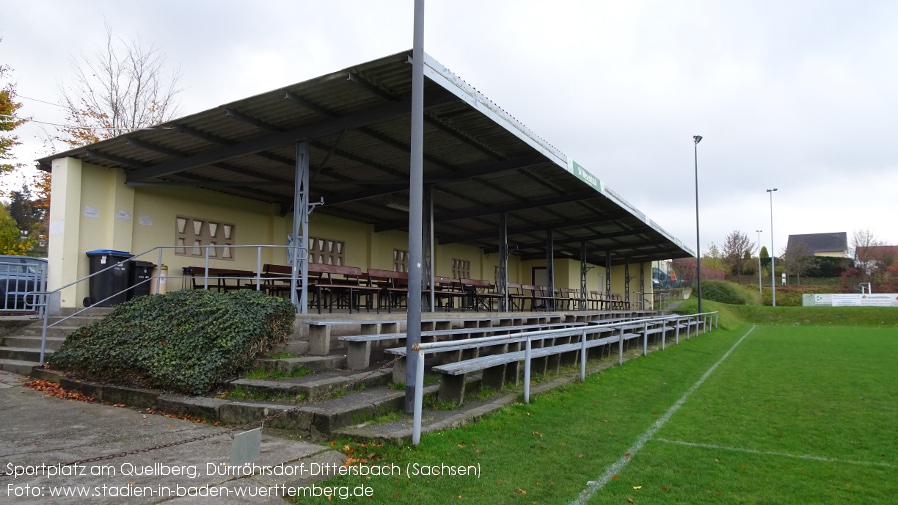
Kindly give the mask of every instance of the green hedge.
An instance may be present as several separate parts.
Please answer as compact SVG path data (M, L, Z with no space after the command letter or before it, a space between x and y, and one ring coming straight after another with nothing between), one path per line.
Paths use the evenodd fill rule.
M204 394L221 381L249 367L257 355L286 340L293 330L296 309L289 301L250 290L222 293L203 290L182 290L163 295L141 296L121 305L104 319L75 331L53 355L51 361L52 368L72 372L77 376L93 380L193 394Z
M749 305L758 304L758 294L739 284L725 281L703 281L701 285L702 287L702 298L705 299L728 304L739 305ZM692 295L693 297L697 296L697 290L693 290Z

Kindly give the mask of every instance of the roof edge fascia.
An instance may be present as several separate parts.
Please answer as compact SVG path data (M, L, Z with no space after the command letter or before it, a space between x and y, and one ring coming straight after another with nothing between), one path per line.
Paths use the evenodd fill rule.
M424 57L424 74L432 81L455 95L476 110L487 116L539 152L560 167L568 169L568 157L559 150L549 144L520 122L444 66L425 52ZM408 62L411 63L411 55Z

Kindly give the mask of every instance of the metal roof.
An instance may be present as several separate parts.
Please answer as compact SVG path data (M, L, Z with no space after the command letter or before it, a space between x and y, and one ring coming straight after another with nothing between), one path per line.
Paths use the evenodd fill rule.
M325 201L315 212L370 223L376 231L408 229L408 213L401 208L408 203L411 76L410 50L158 125L38 160L42 169L50 170L52 158L71 156L96 165L124 169L128 185L190 186L280 205L284 215L293 209L295 142L309 138L311 154L310 202ZM526 259L545 258L547 229L553 230L555 257L580 258L580 244L585 241L588 261L603 266L607 250L614 265L692 256L693 252L606 186L598 178L556 149L432 58L425 56L425 115L424 178L434 189L434 232L439 244L466 243L497 253L499 246L499 214L506 212L509 249Z

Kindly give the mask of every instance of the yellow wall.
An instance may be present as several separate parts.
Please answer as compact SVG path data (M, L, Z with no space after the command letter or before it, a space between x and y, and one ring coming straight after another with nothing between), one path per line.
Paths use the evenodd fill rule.
M849 257L845 251L818 251L814 253L814 256L821 257L829 257L844 258Z
M236 247L233 260L210 258L210 266L256 271L259 263L287 264L286 248L263 248L260 261L257 247L243 248L238 246L267 244L285 246L293 223L293 215L280 216L276 205L225 195L212 191L188 188L130 187L126 185L123 171L83 163L75 158L54 160L53 165L49 259L51 290L89 275L89 263L85 252L96 249L113 249L139 254L163 245L162 255L155 251L137 259L168 265L170 278L180 276L182 267L203 265L204 257L175 255L176 217L183 216L234 224ZM408 233L396 230L376 233L371 225L314 212L310 215L309 235L345 242L345 265L393 270L393 249L407 251ZM494 282L499 256L496 252L485 255L479 247L461 244L435 244L434 275L452 276L452 259L470 260L471 277ZM554 265L556 289L580 286L580 264L577 259L557 258ZM521 260L512 254L509 259L508 271L509 281L529 285L532 281L532 268L545 266L545 260ZM63 307L79 306L88 292L88 283L63 291L60 302ZM593 266L587 273L587 290L604 291L605 267ZM617 266L612 269L612 292L624 293L624 267ZM631 265L631 301L636 299L635 293L640 291L638 265ZM651 263L645 265L646 290L651 290ZM183 282L171 278L167 289L179 289Z

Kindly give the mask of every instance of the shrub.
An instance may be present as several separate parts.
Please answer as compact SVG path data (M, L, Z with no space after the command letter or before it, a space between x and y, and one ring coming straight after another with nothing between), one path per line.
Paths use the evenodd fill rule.
M138 297L119 306L104 319L74 331L52 357L52 366L70 372L87 379L194 394L204 394L222 380L250 366L257 354L269 351L273 345L285 341L294 328L295 308L289 301L250 290L241 290L231 293L221 293L204 290L182 290L162 295Z
M757 294L743 286L735 283L723 281L702 281L702 298L723 303L737 305L750 305L758 303ZM692 296L697 296L697 291L693 290Z

